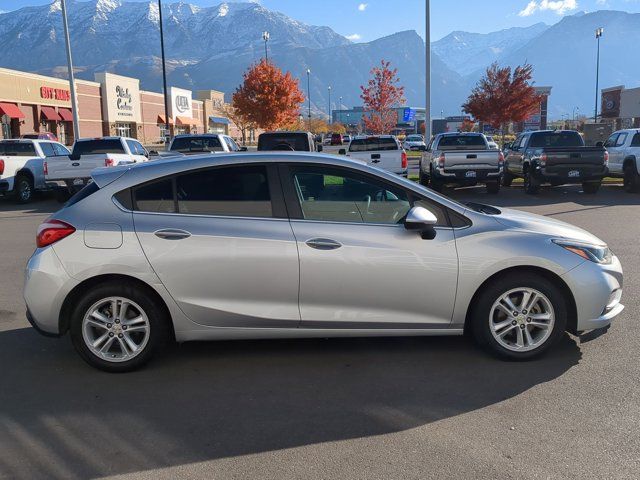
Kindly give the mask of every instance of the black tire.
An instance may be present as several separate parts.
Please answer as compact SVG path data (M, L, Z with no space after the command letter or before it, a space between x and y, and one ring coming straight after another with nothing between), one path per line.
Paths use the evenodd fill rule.
M444 188L443 182L442 184L441 181L435 179L431 179L430 184L430 188L435 191L438 192L442 192Z
M486 286L476 297L476 303L472 310L469 327L475 340L485 349L494 355L504 359L515 360L528 360L540 356L550 348L562 337L566 329L568 310L564 294L558 286L548 279L538 274L528 272L524 275L513 272L498 278ZM491 330L490 319L493 304L505 293L521 287L534 289L546 296L552 305L554 316L554 322L549 335L540 345L532 349L524 351L516 351L508 349L496 340ZM519 328L516 324L515 329Z
M511 186L514 179L513 175L512 175L507 171L505 166L505 169L502 178L502 185L506 187L510 187Z
M15 179L14 189L15 193L15 198L18 204L23 204L29 203L32 201L35 194L33 180L29 176L22 174L18 174Z
M485 184L487 192L487 193L492 194L498 194L500 190L500 185L501 187L500 181L496 181L494 182L489 182Z
M88 290L77 302L72 312L70 320L70 331L72 343L79 355L90 365L104 371L114 373L125 372L135 370L149 361L155 353L163 348L170 337L170 319L165 310L160 306L156 297L146 289L134 284L109 282L99 285ZM148 319L148 339L142 349L129 360L116 361L108 361L94 354L86 344L83 334L83 321L90 308L100 301L110 297L122 297L134 302L141 307Z
M624 170L624 188L626 192L631 193L636 193L640 192L640 174L637 173L632 165L627 165Z
M538 182L533 178L529 171L525 171L524 176L524 189L525 193L533 195L538 194L540 186Z
M598 181L594 182L582 182L583 192L586 194L596 194L600 188L601 184L601 181Z
M420 185L427 187L429 186L430 180L429 176L425 175L422 170L422 168L420 165L419 172L419 181Z

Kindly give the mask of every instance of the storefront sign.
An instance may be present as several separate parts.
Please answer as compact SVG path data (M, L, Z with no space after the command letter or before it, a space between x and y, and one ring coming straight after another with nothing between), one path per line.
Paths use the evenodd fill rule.
M2 92L2 99L14 103L30 105L44 105L66 107L70 107L70 101L69 82L64 80L58 80L38 75L21 72L2 69L0 72L0 92Z
M40 94L41 98L49 100L50 99L65 101L70 101L70 91L65 89L46 86L40 86Z
M110 123L141 123L141 117L139 80L103 72L95 75L96 81L101 83L103 105L106 116L105 120Z
M174 119L177 117L187 117L191 118L193 116L192 109L192 91L174 87L170 87L171 110L170 114Z
M601 114L603 118L616 118L620 116L621 93L622 93L623 87L617 87L613 89L604 90L602 93Z

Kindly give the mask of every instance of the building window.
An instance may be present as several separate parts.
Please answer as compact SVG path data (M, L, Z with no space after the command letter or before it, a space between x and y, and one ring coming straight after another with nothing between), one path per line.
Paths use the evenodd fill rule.
M126 137L131 137L132 128L130 123L116 123L115 130L117 136Z

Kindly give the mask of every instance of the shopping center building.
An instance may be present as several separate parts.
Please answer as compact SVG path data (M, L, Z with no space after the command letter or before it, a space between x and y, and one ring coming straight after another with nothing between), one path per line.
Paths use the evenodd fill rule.
M198 91L195 99L192 91L172 86L169 90L169 119L165 118L164 94L141 90L139 79L103 72L95 74L95 81L75 80L78 106L79 130L81 137L94 137L112 135L126 136L138 139L145 145L160 145L167 136L183 133L201 133L205 132L226 133L238 138L240 132L225 115L224 93L213 90ZM0 68L0 138L18 138L22 135L32 133L51 132L62 142L69 145L73 143L73 117L69 82L58 78Z

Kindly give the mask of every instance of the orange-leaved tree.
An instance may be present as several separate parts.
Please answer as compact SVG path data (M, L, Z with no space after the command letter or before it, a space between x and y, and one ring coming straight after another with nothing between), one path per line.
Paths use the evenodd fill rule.
M509 122L521 122L538 111L542 96L537 93L531 83L533 69L531 65L527 64L517 67L512 71L510 67L500 68L497 63L493 63L487 70L485 74L479 81L463 106L464 111L470 114L477 120L481 121L501 130L504 137L504 126Z
M475 127L475 122L471 120L465 118L462 123L460 127L460 131L463 132L473 132Z
M404 92L404 87L398 85L399 81L397 74L397 69L390 69L390 62L382 60L380 67L374 67L371 71L372 78L368 81L367 86L360 86L361 92L360 98L363 100L365 113L363 117L364 126L367 131L376 134L383 134L388 133L397 125L397 114L394 108L405 103Z
M240 114L252 123L263 129L274 129L295 122L299 114L300 104L304 101L304 97L298 86L298 80L293 77L290 72L283 73L279 68L272 63L263 59L259 63L252 65L244 75L243 83L237 88L233 95L233 105Z

